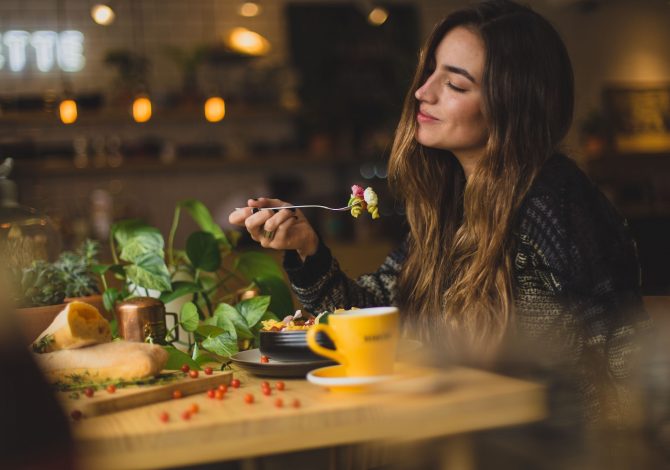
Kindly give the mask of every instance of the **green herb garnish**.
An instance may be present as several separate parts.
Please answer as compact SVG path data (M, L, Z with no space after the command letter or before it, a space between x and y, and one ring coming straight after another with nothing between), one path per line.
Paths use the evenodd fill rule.
M43 353L47 352L50 345L54 340L53 335L47 334L32 345L33 351L37 353Z
M185 374L179 372L161 373L154 377L132 380L112 379L101 381L84 380L84 376L77 374L66 376L67 381L58 381L52 385L56 391L65 392L78 392L90 387L94 389L104 388L110 385L114 385L118 389L133 386L160 385L167 384L184 377ZM68 396L73 399L72 394Z

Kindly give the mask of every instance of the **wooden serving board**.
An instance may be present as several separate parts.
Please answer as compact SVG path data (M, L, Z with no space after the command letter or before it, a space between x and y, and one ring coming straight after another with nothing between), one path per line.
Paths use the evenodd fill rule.
M78 398L73 398L73 392L59 392L59 399L69 413L75 410L80 411L84 417L91 417L116 412L159 402L173 399L173 392L179 389L184 397L204 392L223 384L229 385L232 379L233 371L215 371L210 375L206 375L201 371L197 379L186 376L170 382L166 384L129 386L116 389L115 393L110 393L103 387L96 390L93 396L89 398L82 392L77 392Z

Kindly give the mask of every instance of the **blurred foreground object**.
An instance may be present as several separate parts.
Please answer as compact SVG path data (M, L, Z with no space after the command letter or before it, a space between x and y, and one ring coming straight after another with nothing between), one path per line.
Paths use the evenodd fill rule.
M0 365L10 379L4 381L0 391L0 421L2 428L0 435L0 468L17 470L24 469L45 469L56 470L77 468L74 461L73 445L67 420L47 384L44 380L17 330L8 300L8 291L6 282L0 276Z

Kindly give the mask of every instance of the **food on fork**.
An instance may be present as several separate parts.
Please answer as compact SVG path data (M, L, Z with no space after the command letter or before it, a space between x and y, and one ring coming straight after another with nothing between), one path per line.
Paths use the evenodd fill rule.
M372 219L380 218L378 208L378 197L374 190L370 187L364 189L360 186L354 184L351 189L352 191L349 201L347 205L351 206L351 215L356 218L366 210L371 214Z

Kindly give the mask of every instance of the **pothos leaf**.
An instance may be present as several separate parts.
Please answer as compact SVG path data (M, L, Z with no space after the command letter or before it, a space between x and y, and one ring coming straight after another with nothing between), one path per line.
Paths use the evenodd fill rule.
M160 231L156 228L148 225L144 222L138 219L130 219L128 220L121 221L112 225L110 232L111 235L121 247L125 246L131 238L144 234L160 235Z
M230 244L220 226L215 223L208 208L200 201L193 199L186 199L178 203L178 206L188 211L188 212L202 230L211 234L219 241L229 248Z
M155 289L161 291L171 291L170 276L166 264L162 257L154 253L147 253L135 260L133 265L125 266L126 275L131 282L138 286L149 289Z
M196 333L204 337L214 337L219 335L227 331L222 328L215 325L203 324L196 329Z
M164 243L162 235L158 232L152 232L143 232L129 238L123 246L120 255L120 259L130 262L134 262L147 254L156 254L162 257L163 253Z
M270 302L270 296L257 296L250 299L244 300L238 304L235 307L245 319L249 327L251 328L255 326L268 309Z
M226 328L228 324L232 325L236 333L236 337L240 339L250 339L254 337L250 330L246 320L233 306L222 302L216 309L213 316L217 319L217 325L223 328Z
M191 302L186 302L182 307L180 313L180 323L183 329L189 332L194 332L198 327L199 322L199 318L197 308L195 304Z
M209 272L214 272L220 267L221 261L221 257L217 242L213 235L207 232L202 231L193 233L187 238L186 249L186 253L194 268Z
M243 275L249 279L253 279L266 276L271 276L282 277L283 273L279 265L275 260L275 259L264 253L249 251L242 254L237 258L235 268L239 270Z
M202 341L202 347L218 355L225 357L229 357L239 352L237 341L230 333L225 332L215 337L209 337Z
M283 317L287 315L292 315L294 312L293 298L289 289L284 281L283 277L271 276L262 276L254 279L254 281L260 288L262 293L271 296L271 302L268 308L274 312L278 312Z
M173 370L177 370L181 368L183 364L188 364L191 369L199 370L200 368L199 364L195 361L187 354L180 350L179 350L172 346L162 346L168 353L168 360L165 366L165 369Z
M172 283L172 292L164 292L160 295L160 299L165 305L183 296L198 292L202 289L200 287L197 283L182 281L177 281Z

